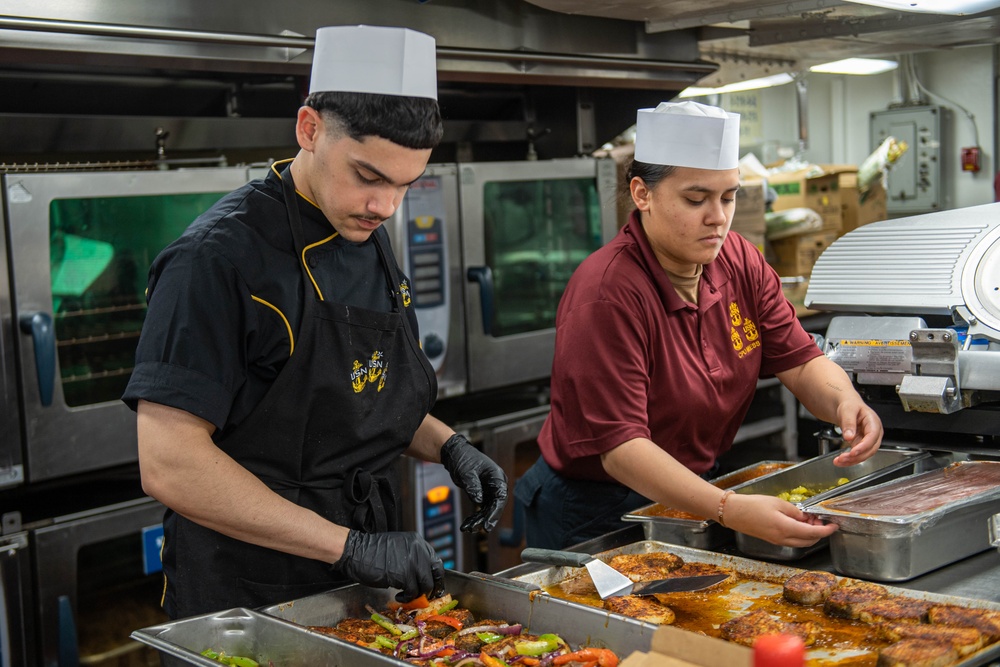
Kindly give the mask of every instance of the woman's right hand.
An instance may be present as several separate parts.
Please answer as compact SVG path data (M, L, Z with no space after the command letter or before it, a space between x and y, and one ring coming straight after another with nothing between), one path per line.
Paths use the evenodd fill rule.
M837 530L837 524L825 524L818 518L803 512L793 504L772 496L732 493L726 500L723 515L724 525L738 532L762 539L776 545L792 547L808 547Z

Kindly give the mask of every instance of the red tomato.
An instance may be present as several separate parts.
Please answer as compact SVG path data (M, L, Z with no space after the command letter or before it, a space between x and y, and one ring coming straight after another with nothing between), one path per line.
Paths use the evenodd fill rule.
M799 637L787 634L774 634L759 636L753 644L753 667L802 667L805 662L805 646L803 640Z

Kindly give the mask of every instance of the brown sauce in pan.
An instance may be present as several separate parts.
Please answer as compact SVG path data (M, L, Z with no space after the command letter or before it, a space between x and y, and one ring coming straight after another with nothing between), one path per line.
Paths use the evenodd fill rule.
M782 580L756 578L728 570L731 574L730 579L702 591L656 595L657 599L671 608L676 614L675 627L718 638L722 636L719 627L725 621L752 611L761 609L786 622L813 622L818 629L815 643L807 648L806 667L876 667L878 650L892 643L874 636L874 626L862 622L830 617L824 613L822 604L811 606L798 605L785 600L782 595ZM553 596L596 607L602 608L602 601L585 575L574 577L544 589Z
M770 463L761 464L719 480L713 481L714 485L721 489L726 489L774 472L790 467L794 463ZM660 517L693 520L701 520L705 518L683 511L666 507L660 504L656 504L634 511L634 514L642 516Z

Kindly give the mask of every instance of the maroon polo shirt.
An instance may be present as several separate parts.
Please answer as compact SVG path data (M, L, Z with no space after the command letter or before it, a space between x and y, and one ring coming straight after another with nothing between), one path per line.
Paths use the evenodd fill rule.
M600 455L633 438L647 437L697 474L709 470L719 454L729 449L753 399L758 379L798 366L822 354L809 334L803 329L782 292L779 278L756 247L737 234L730 231L716 260L705 266L699 286L699 305L682 301L655 256L635 212L630 221L611 242L588 257L575 271L558 306L554 363L551 381L551 412L540 433L539 444L546 463L568 478L611 481L600 462Z

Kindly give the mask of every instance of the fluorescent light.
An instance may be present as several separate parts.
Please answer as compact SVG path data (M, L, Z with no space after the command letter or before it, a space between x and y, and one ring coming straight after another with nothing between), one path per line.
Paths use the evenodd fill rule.
M794 80L792 75L787 73L782 73L774 75L730 84L715 88L691 87L685 89L680 93L678 97L682 98L703 96L713 94L729 93L776 86L789 83Z
M878 74L896 69L898 65L897 61L888 60L861 58L849 58L831 62L810 67L810 72L838 74L867 75Z
M855 3L876 6L901 11L958 15L975 14L1000 7L1000 0L847 0Z

